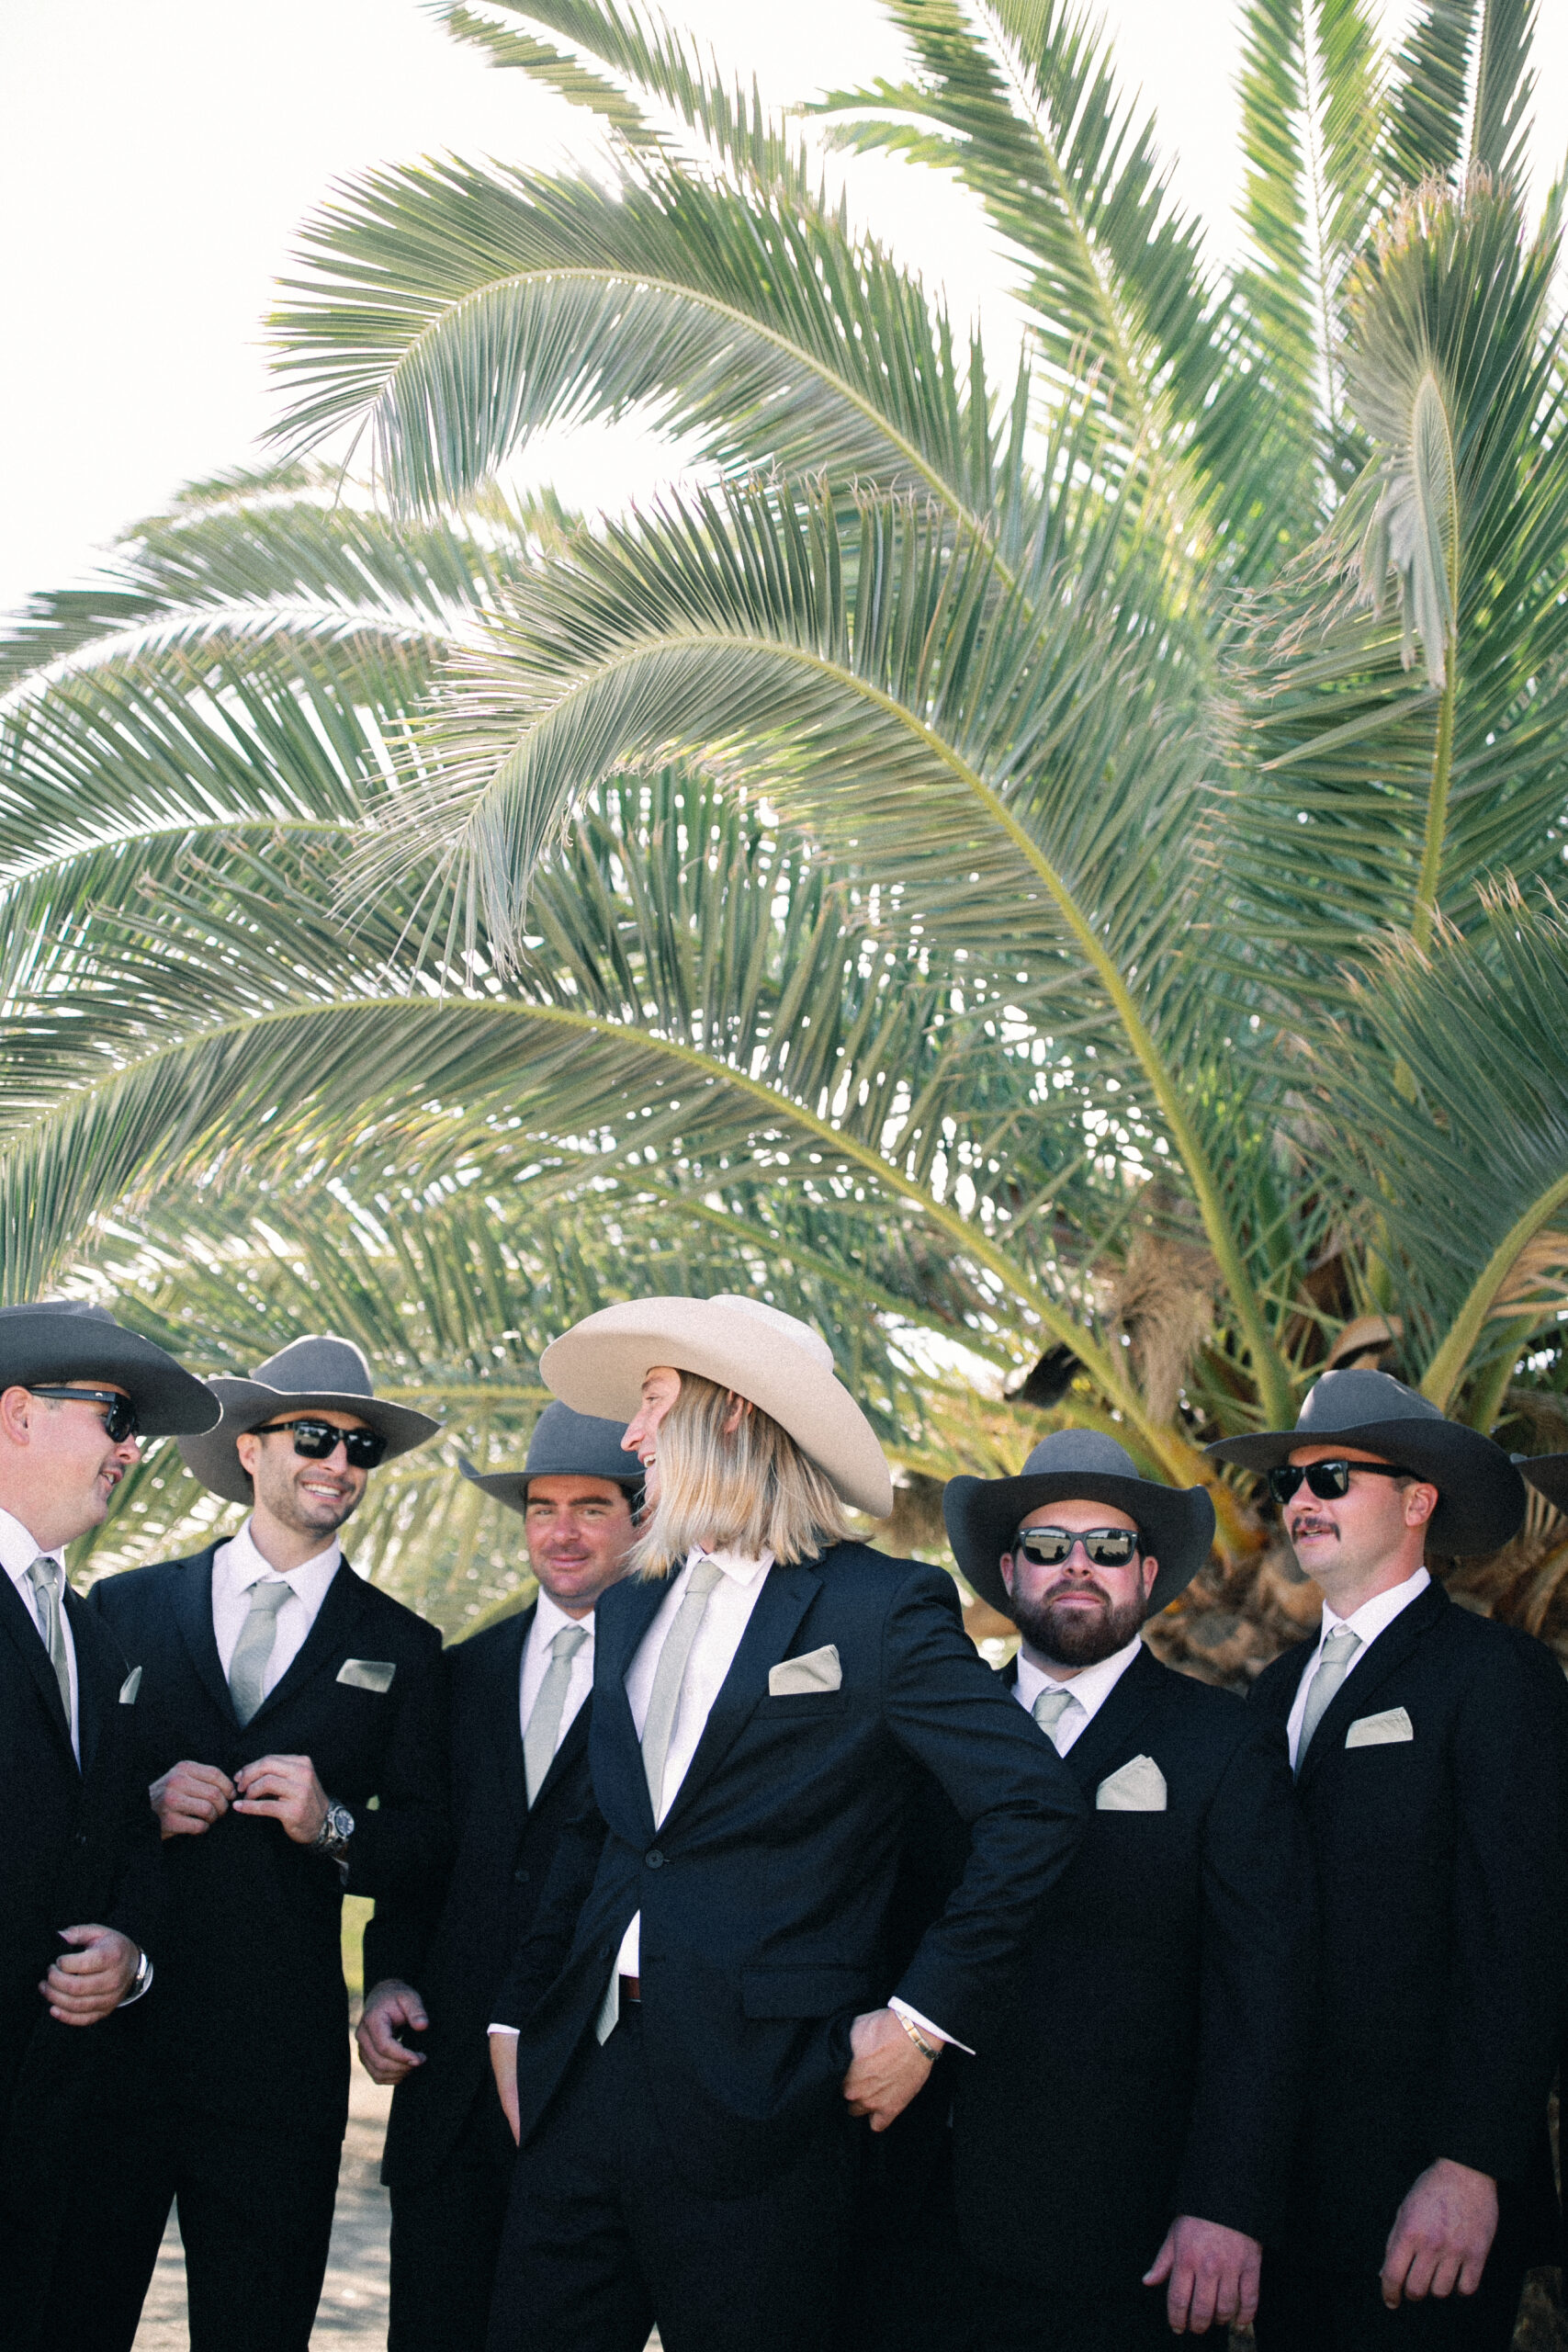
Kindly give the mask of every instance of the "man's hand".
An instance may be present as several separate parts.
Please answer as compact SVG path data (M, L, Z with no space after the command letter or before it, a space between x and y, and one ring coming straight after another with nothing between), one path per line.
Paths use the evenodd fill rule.
M310 1845L324 1826L329 1802L309 1757L270 1754L243 1768L236 1776L235 1812L279 1820L290 1840L302 1845Z
M87 1923L60 1931L62 1940L73 1949L55 1962L38 1988L54 2019L72 2026L91 2026L112 2013L120 2004L136 1976L141 1956L138 1947L121 1933L104 1926Z
M159 1820L163 1838L202 1835L229 1807L236 1793L233 1782L217 1767L183 1759L150 1786L150 1804Z
M1389 2237L1382 2274L1382 2299L1390 2311L1398 2307L1404 2295L1417 2301L1428 2295L1475 2294L1499 2220L1496 2187L1494 2177L1449 2159L1438 2159L1417 2178L1401 2205Z
M513 2034L491 2033L489 2039L491 2060L500 2102L515 2143L520 2137L520 2106L517 2084L517 2063L518 2037Z
M422 2032L428 2028L428 2015L415 1988L396 1980L382 1980L367 1995L355 2035L362 2064L378 2085L394 2086L426 2062L423 2053L406 2047L397 2037L400 2026Z
M1258 2306L1262 2250L1259 2242L1233 2229L1192 2216L1180 2215L1173 2222L1143 2285L1156 2287L1168 2280L1167 2312L1169 2328L1176 2333L1205 2333L1211 2324L1251 2326Z
M858 2016L852 2026L852 2064L843 2082L843 2094L854 2116L869 2116L873 2132L886 2131L923 2086L931 2071L931 2062L922 2057L893 2010L886 2007Z

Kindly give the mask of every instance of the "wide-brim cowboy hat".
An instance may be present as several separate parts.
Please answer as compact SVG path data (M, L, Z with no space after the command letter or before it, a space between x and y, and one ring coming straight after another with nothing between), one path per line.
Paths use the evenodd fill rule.
M180 1450L186 1467L205 1487L231 1501L249 1504L254 1498L252 1481L240 1464L236 1448L238 1436L285 1414L293 1415L314 1409L351 1413L386 1438L388 1459L412 1450L436 1433L442 1425L428 1415L374 1396L367 1360L355 1343L331 1335L306 1335L258 1365L250 1378L215 1375L209 1385L223 1408L221 1420L202 1434L182 1440Z
M464 1457L458 1457L462 1476L513 1510L525 1512L529 1479L555 1476L581 1476L615 1482L629 1491L635 1503L646 1476L640 1458L621 1446L626 1422L581 1413L558 1399L547 1406L534 1428L522 1469L481 1474Z
M608 1307L583 1319L545 1349L540 1372L551 1392L583 1414L618 1416L625 1427L637 1409L647 1372L660 1365L701 1375L749 1400L780 1424L829 1480L843 1501L879 1519L893 1511L893 1481L880 1444L861 1409L835 1376L831 1350L811 1327L762 1302L730 1294L704 1299L678 1296L640 1299Z
M1522 1478L1552 1503L1559 1511L1568 1513L1568 1453L1558 1453L1531 1458L1515 1454L1512 1458Z
M1527 1501L1523 1482L1505 1451L1480 1432L1445 1419L1434 1405L1391 1375L1372 1370L1350 1368L1325 1373L1306 1395L1294 1430L1258 1432L1219 1442L1206 1449L1212 1456L1263 1474L1282 1464L1299 1448L1340 1442L1401 1466L1437 1487L1439 1499L1426 1530L1430 1548L1439 1555L1460 1555L1491 1552L1508 1541L1522 1523Z
M1209 1555L1216 1521L1207 1488L1178 1489L1139 1476L1130 1454L1114 1440L1099 1432L1067 1430L1048 1435L1032 1451L1020 1476L997 1480L962 1475L947 1482L942 1500L944 1521L954 1556L971 1588L1002 1615L1011 1617L1012 1604L998 1565L1025 1517L1044 1505L1073 1499L1111 1505L1135 1520L1145 1553L1159 1565L1146 1608L1155 1614L1183 1590Z
M215 1425L221 1407L214 1392L160 1347L118 1322L105 1308L82 1302L62 1300L24 1304L0 1308L0 1387L101 1383L123 1389L132 1401L141 1435L152 1437L199 1432Z

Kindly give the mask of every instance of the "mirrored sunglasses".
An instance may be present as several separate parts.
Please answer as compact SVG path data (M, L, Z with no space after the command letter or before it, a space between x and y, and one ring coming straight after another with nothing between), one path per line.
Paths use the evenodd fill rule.
M39 1397L86 1402L105 1407L104 1426L110 1443L120 1444L140 1432L135 1405L130 1397L117 1391L62 1385L32 1385L28 1392Z
M381 1463L387 1453L387 1439L381 1432L368 1429L342 1430L327 1422L308 1418L258 1425L249 1433L261 1434L288 1431L293 1434L295 1454L310 1460L326 1460L342 1443L349 1466L370 1471Z
M1141 1549L1141 1539L1135 1531L1109 1527L1076 1532L1050 1525L1034 1525L1018 1530L1013 1548L1042 1566L1058 1566L1069 1559L1075 1544L1081 1543L1091 1565L1102 1568L1129 1566Z
M1323 1500L1342 1498L1348 1492L1351 1472L1397 1478L1413 1476L1417 1475L1399 1465L1339 1459L1325 1459L1306 1466L1280 1465L1268 1472L1268 1482L1275 1500L1282 1506L1295 1495L1304 1480L1311 1494Z

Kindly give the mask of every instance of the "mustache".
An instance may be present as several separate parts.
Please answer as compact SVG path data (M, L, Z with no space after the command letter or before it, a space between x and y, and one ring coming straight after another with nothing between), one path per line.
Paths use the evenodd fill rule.
M1092 1577L1061 1579L1040 1598L1039 1606L1046 1608L1064 1595L1091 1593L1108 1607L1114 1606L1111 1595Z
M1300 1536L1314 1534L1328 1534L1339 1541L1340 1532L1337 1522L1330 1518L1317 1513L1304 1512L1291 1519L1286 1530L1292 1544Z

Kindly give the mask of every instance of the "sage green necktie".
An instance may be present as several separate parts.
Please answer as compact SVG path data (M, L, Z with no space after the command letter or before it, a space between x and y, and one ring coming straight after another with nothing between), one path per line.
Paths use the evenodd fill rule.
M59 1562L49 1555L39 1555L26 1572L36 1594L42 1634L59 1686L68 1731L72 1723L72 1698L70 1668L62 1620L62 1587L64 1576Z
M643 1728L641 1748L655 1826L660 1821L666 1762L689 1657L711 1595L722 1574L718 1562L705 1555L694 1564L684 1593L660 1655Z
M1068 1708L1076 1703L1076 1694L1066 1687L1056 1686L1042 1691L1034 1702L1032 1712L1033 1720L1055 1746L1057 1730Z
M264 1679L276 1638L277 1614L292 1591L286 1580L260 1579L251 1588L249 1611L231 1655L228 1680L235 1713L242 1726L247 1725L263 1704Z
M1318 1666L1309 1685L1297 1748L1295 1772L1299 1776L1310 1745L1320 1722L1342 1683L1353 1656L1361 1645L1361 1637L1346 1627L1340 1627L1325 1639Z
M531 1712L524 1741L525 1775L527 1803L531 1808L554 1759L575 1655L588 1638L588 1628L579 1624L558 1629L550 1645L550 1661Z

